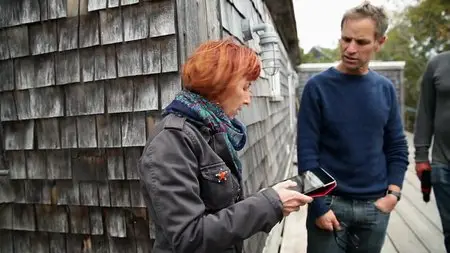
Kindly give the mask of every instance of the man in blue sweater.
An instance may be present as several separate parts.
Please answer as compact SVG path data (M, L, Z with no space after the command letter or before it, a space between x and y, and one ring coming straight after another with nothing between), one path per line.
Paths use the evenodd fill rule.
M408 151L394 86L390 80L369 69L369 61L386 40L385 34L388 24L387 18L383 8L364 3L347 11L342 18L340 44L341 62L335 67L330 68L309 79L303 91L298 119L298 165L299 173L318 167L325 168L337 181L337 187L329 196L317 198L309 205L307 222L308 238L307 253L335 253L350 252L379 253L383 246L390 213L400 199L401 189L408 163Z

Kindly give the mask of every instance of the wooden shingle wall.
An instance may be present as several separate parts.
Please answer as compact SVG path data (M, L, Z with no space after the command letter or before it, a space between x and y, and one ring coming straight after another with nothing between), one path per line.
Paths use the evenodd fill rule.
M289 160L289 156L294 143L295 132L290 128L289 92L288 79L290 74L296 74L290 62L284 45L280 41L281 59L280 77L281 89L281 99L272 97L269 77L263 72L259 78L251 87L253 95L251 105L243 109L238 117L248 126L248 140L247 144L240 154L244 168L243 174L245 192L250 195L262 188L272 184L276 181L283 179ZM263 22L274 25L264 1L260 0L220 0L221 21L224 37L232 36L260 53L259 38L256 34L253 40L243 42L241 26L242 19L249 19L253 25ZM266 234L260 233L247 240L244 251L249 253L261 252L265 244Z
M127 0L3 0L0 4L0 134L2 154L0 166L9 170L9 175L0 179L0 252L10 253L71 252L150 252L150 224L139 187L136 164L146 140L147 133L157 119L158 110L169 102L180 88L178 46L174 0L147 1Z

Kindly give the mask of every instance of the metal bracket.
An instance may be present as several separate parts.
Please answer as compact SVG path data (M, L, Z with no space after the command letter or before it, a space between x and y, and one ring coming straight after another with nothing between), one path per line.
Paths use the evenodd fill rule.
M243 39L244 41L248 41L253 39L252 30L250 24L250 20L246 19L243 19L241 23L241 27L243 35Z

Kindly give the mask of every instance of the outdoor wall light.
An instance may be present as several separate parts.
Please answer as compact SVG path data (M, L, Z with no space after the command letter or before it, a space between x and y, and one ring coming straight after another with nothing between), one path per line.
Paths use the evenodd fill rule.
M275 75L278 71L280 67L280 55L279 51L278 38L272 26L268 24L264 23L258 24L251 27L250 22L247 18L242 21L242 29L244 42L253 39L253 33L257 33L260 39L259 44L261 48L260 55L262 63L262 67L265 73L271 76Z

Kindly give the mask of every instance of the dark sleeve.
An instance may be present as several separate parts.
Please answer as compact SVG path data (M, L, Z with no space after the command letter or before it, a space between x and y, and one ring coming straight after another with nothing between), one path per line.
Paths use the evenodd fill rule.
M433 133L434 126L435 108L435 101L436 97L435 88L433 77L434 74L433 61L430 61L427 65L426 69L422 77L420 88L420 93L416 117L414 135L415 157L416 162L425 162L429 160L429 150Z
M197 175L198 167L198 161L194 151L195 143L185 132L171 129L160 133L144 151L139 164L140 177L145 189L150 197L150 205L156 213L155 219L160 223L164 237L171 243L175 252L220 252L238 242L247 238L260 231L269 232L273 226L282 219L282 205L277 193L271 187L214 214L205 214L205 206L200 195L200 188Z
M395 89L392 83L389 81L389 93L391 105L390 111L387 123L385 127L384 136L384 149L386 157L388 172L388 183L402 187L406 170L409 163L408 158L408 147L400 112Z
M319 166L319 144L321 121L320 101L317 93L315 81L309 80L305 85L300 103L300 107L298 115L297 126L297 150L298 172L300 174L308 170L320 167ZM315 216L318 217L326 213L329 209L322 198L315 198L310 205Z

